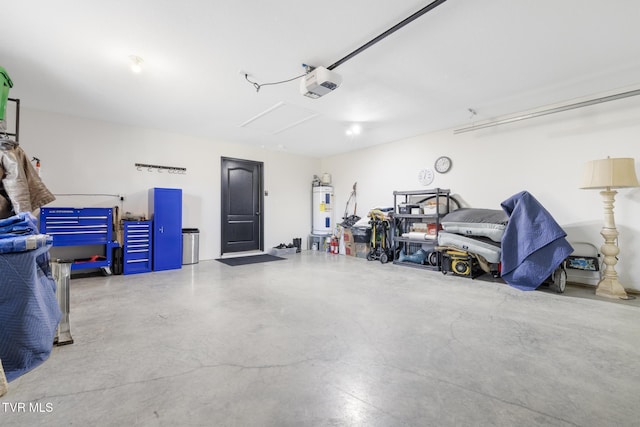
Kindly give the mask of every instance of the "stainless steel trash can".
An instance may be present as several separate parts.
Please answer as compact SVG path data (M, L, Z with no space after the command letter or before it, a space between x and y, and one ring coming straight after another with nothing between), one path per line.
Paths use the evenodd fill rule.
M185 265L191 264L195 264L199 262L199 229L195 228L182 228L182 239L183 253L182 264Z
M54 343L59 346L73 343L73 339L70 332L69 314L70 310L70 291L69 287L70 275L72 260L65 260L57 259L51 261L52 273L56 283L56 295L62 315L54 339Z

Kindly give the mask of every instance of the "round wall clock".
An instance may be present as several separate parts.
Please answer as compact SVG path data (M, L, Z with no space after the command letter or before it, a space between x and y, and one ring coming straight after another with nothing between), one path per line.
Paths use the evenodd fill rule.
M444 173L448 172L451 169L452 165L452 159L446 156L442 156L435 160L435 166L434 164L435 170L439 173Z
M420 170L418 174L418 180L423 186L427 186L430 185L433 181L435 176L433 170L429 168L425 168L421 170Z

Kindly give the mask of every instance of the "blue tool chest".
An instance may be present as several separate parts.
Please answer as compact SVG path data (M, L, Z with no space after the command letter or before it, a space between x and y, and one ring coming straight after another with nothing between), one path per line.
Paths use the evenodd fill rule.
M99 259L80 262L76 260L71 266L72 270L78 269L101 268L109 274L112 263L112 249L119 246L118 242L113 241L113 208L63 208L57 207L55 208L40 208L40 233L52 236L54 247L68 246L105 245L105 255Z
M123 221L124 228L123 257L123 274L132 274L152 271L152 221Z

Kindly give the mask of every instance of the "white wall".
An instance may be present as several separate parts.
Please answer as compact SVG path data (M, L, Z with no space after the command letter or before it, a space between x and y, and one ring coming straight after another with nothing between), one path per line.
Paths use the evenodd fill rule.
M201 260L220 256L220 157L225 156L265 162L265 188L270 194L265 199L265 249L300 236L305 246L310 227L310 182L314 174L331 172L335 191L336 220L341 216L354 182L358 183L358 215L365 217L371 207L393 205L393 190L422 189L416 178L419 170L432 164L439 155L449 155L455 164L449 174L437 175L432 187L449 188L470 206L500 209L500 202L521 190L530 191L568 232L570 241L588 241L599 247L602 241L599 232L603 219L601 198L597 191L578 189L585 161L611 156L640 158L640 99L630 98L507 125L456 135L451 129L319 160L219 141L215 141L31 110L23 107L21 121L21 145L28 154L42 159L42 177L53 193L125 194L123 211L147 213L147 190L152 187L174 187L184 189L183 226L201 229ZM640 276L634 274L640 253L640 189L622 189L617 196L615 212L621 252L617 270L624 286L640 291ZM51 206L113 206L121 203L114 197L60 197ZM136 170L134 162L187 167L187 176Z
M220 163L223 156L264 162L264 182L269 194L265 199L265 250L280 243L291 243L294 237L302 237L304 246L311 227L310 217L311 213L310 190L313 175L318 173L320 160L226 142L210 140L38 111L22 108L20 142L27 155L41 158L41 175L46 185L58 198L48 206L101 207L121 206L118 198L107 196L63 196L59 194L123 194L122 211L137 214L148 214L148 189L154 187L182 188L183 192L183 226L200 228L200 260L220 257ZM136 170L135 163L187 167L187 175L140 171Z
M640 101L635 97L473 132L454 135L453 129L420 136L342 155L323 159L321 170L332 174L338 210L341 214L354 182L358 182L358 216L365 217L369 209L376 206L393 206L393 190L422 190L417 178L418 170L432 166L437 156L446 155L453 159L453 168L448 174L437 175L431 187L448 188L473 207L500 209L501 202L519 191L526 190L533 194L568 233L570 242L587 241L599 247L603 240L599 233L603 223L603 203L597 190L579 190L584 162L610 156L636 158L636 174L640 163ZM620 259L616 268L625 287L640 290L640 275L636 274L640 257L640 188L619 190L615 207L615 218L619 233Z

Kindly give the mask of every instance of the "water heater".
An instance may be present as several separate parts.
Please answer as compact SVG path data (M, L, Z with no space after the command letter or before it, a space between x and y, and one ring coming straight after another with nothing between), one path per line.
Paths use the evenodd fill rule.
M334 226L333 221L333 186L313 186L312 203L312 234L325 235L331 235Z

